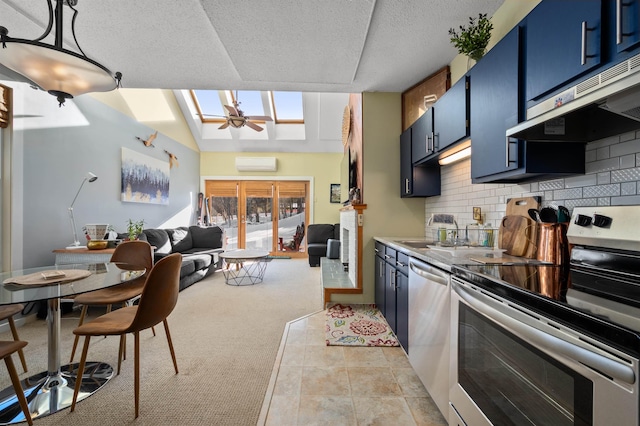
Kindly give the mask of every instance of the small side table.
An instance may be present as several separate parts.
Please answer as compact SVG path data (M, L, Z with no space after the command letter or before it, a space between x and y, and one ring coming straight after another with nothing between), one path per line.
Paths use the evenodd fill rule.
M87 263L105 263L110 262L111 257L115 250L115 248L110 248L98 250L90 250L85 247L84 248L72 249L57 249L52 251L55 253L55 265Z
M250 285L262 283L267 264L271 259L268 258L269 252L263 250L243 249L222 252L220 255L224 262L223 269L226 284L239 286L242 285Z

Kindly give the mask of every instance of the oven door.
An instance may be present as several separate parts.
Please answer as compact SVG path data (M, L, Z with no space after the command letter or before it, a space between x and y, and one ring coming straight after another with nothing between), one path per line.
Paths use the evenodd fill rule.
M452 281L452 319L449 424L454 425L598 425L638 425L638 360L520 306L478 287L454 277Z

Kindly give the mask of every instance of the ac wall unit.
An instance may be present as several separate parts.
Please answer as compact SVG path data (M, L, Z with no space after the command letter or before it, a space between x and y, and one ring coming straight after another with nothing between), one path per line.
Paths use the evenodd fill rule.
M236 157L235 162L237 172L238 171L250 171L275 172L277 169L276 157Z

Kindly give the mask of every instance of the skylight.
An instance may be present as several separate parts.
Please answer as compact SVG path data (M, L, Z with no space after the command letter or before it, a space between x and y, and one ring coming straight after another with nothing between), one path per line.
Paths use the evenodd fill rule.
M277 123L304 123L302 92L288 92L274 91L270 92L274 115L274 121Z
M303 97L302 92L290 92L276 91L272 92L248 91L234 91L228 90L224 91L210 90L191 90L190 92L200 118L201 122L224 122L228 112L223 105L232 105L237 99L240 108L246 116L272 116L276 124L304 124ZM269 111L265 111L264 105L270 106Z
M202 122L224 122L226 114L219 96L219 92L214 90L192 90L191 94L199 115Z

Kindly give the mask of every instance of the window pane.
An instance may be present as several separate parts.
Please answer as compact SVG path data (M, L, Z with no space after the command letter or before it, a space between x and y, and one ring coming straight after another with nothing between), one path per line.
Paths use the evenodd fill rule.
M277 116L275 117L276 121L303 121L303 109L302 92L284 92L272 91L275 114Z
M261 93L258 91L238 91L236 100L240 103L239 107L243 112L247 116L261 116L265 115L263 106L262 102Z
M218 91L214 90L194 90L193 92L201 111L204 116L203 119L214 119L218 118L222 120L226 114L220 101ZM220 117L211 117L213 116L222 116Z

